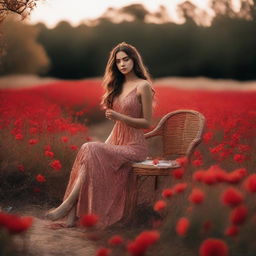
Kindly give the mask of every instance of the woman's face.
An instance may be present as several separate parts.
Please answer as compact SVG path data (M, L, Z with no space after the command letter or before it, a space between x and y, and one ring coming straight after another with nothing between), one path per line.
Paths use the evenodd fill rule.
M132 59L123 51L118 51L116 55L116 64L118 69L121 73L125 75L132 71L133 69L134 63Z

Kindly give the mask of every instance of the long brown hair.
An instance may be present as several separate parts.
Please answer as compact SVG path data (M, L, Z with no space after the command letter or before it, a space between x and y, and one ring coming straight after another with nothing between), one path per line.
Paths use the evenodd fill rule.
M113 108L113 99L121 93L123 84L125 77L118 69L116 63L116 54L120 51L124 52L132 59L134 63L133 70L135 74L138 78L144 79L151 83L151 78L148 71L143 62L141 56L135 47L127 43L124 42L120 43L111 50L109 58L106 66L105 73L103 78L103 82L102 84L105 90L105 94L102 97L101 104L103 108Z

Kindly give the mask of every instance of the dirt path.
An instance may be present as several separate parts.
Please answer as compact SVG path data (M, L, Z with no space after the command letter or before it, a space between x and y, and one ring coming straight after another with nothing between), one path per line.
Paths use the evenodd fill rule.
M38 207L33 206L28 209L21 209L17 211L23 216L34 216L34 221L32 226L29 230L26 235L26 242L25 255L30 256L80 256L82 255L87 256L91 256L95 255L95 251L97 246L94 242L87 239L87 234L85 230L81 228L63 228L55 230L48 227L51 222L43 218L45 210L41 209ZM22 250L23 240L16 236L15 241L18 245L19 251Z

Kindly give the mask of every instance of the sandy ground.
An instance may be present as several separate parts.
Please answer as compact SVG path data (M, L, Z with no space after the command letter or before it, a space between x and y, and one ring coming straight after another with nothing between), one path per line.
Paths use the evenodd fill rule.
M27 206L21 209L14 209L10 213L14 214L18 214L21 216L34 216L33 226L28 230L24 236L19 235L14 237L14 243L16 251L19 255L34 256L79 256L83 255L87 256L91 256L95 255L95 251L97 247L94 241L89 240L87 236L91 233L80 227L70 228L52 229L48 226L53 223L61 223L57 221L53 222L44 219L44 215L46 211L43 207L37 206Z

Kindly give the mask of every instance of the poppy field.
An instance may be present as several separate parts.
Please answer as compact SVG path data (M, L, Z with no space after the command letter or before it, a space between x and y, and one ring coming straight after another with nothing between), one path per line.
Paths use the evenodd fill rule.
M202 142L196 149L189 164L186 158L179 158L182 167L171 172L168 186L159 191L159 196L152 206L159 217L151 220L148 225L136 233L132 238L126 236L125 232L116 234L106 240L98 242L100 246L94 254L98 256L127 255L137 256L146 255L165 255L236 256L249 256L256 255L256 246L254 242L254 234L256 234L256 157L256 91L227 91L187 90L154 84L156 104L153 117L155 122L168 112L180 109L192 109L200 112L206 117L206 126ZM87 124L105 122L104 112L99 105L103 91L100 80L82 81L70 81L66 80L39 86L14 90L0 89L0 136L1 142L0 201L3 206L18 199L24 202L53 205L62 201L69 174L77 152L82 144L93 140L88 134ZM1 211L0 216L0 254L7 255L8 247L6 241L12 240L13 235L28 232L33 222L32 217L20 217ZM86 214L81 220L81 225L89 230L97 227L98 216Z

